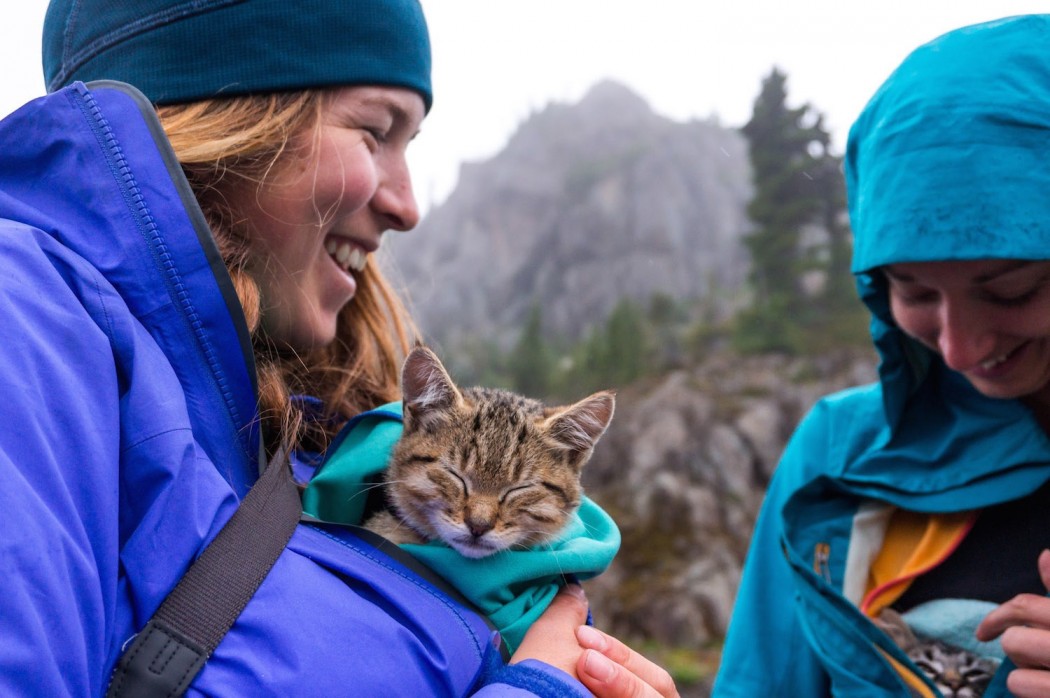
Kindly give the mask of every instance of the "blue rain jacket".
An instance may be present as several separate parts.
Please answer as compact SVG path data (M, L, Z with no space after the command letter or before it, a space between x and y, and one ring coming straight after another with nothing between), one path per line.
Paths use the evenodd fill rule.
M992 258L1050 259L1050 84L1050 16L1028 16L959 29L915 50L874 96L850 131L846 162L850 215L855 237L853 269L861 297L871 312L872 335L881 358L878 383L826 397L807 415L788 444L771 483L755 529L714 689L714 696L873 696L938 695L930 684L911 678L915 667L860 611L850 596L853 581L866 575L858 537L864 518L886 505L932 514L975 510L1030 494L1050 477L1050 442L1022 403L983 397L932 353L904 335L892 321L885 282L876 268L894 262ZM1003 681L1012 666L1006 661L985 696L1008 696Z
M124 643L142 627L188 566L229 518L259 472L253 359L243 317L207 226L148 102L132 88L115 83L77 84L27 105L0 123L0 423L0 574L0 696L101 696ZM539 661L504 667L483 621L407 569L345 531L300 525L273 569L189 690L191 696L391 696L588 695L581 684Z

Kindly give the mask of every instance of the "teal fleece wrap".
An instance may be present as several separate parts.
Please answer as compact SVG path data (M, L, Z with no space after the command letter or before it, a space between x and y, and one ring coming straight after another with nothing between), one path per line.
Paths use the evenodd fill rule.
M403 549L450 583L487 615L500 631L511 652L519 645L526 631L547 607L568 574L584 580L597 576L608 567L619 548L621 534L612 519L590 499L584 497L579 509L557 540L535 549L503 551L480 559L467 558L438 540L420 545L402 545ZM358 416L345 427L330 449L325 461L311 480L303 495L304 512L326 522L358 526L362 521L366 496L385 468L402 429L400 403L392 403Z
M214 97L353 85L378 85L404 87L421 94L428 112L432 102L430 42L420 0L52 0L46 14L43 36L43 68L49 93L75 81L116 80L134 85L155 104L185 103Z

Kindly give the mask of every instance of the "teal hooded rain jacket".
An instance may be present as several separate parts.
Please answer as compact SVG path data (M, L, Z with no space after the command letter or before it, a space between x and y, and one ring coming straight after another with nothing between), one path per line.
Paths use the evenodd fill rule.
M880 357L879 382L826 397L806 416L788 444L771 483L755 529L714 689L714 696L939 696L900 650L859 609L874 599L866 585L893 512L907 509L949 524L945 531L965 534L968 513L1030 494L1050 478L1050 441L1022 403L983 397L934 354L903 334L891 319L886 282L877 268L890 263L991 258L1050 259L1050 26L1050 16L1024 16L958 29L919 48L887 79L851 129L846 157L848 199L855 241L853 268L860 296L871 313L871 332ZM985 696L1008 696L1003 681L1012 665L1006 661Z

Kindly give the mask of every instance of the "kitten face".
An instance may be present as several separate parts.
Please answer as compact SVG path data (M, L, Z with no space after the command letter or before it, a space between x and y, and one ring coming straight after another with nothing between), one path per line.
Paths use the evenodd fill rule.
M404 431L387 472L388 497L402 522L426 539L441 539L466 557L480 558L505 549L531 547L551 540L564 527L581 502L580 470L612 417L614 399L611 393L600 393L566 408L548 408L536 401L506 391L478 388L456 389L433 353L419 348L409 356L404 373Z
M891 608L883 609L874 622L898 644L912 661L934 684L945 698L980 698L988 686L999 666L999 661L979 656L968 650L952 646L937 640L917 638L903 617Z
M998 663L993 660L977 656L971 652L936 641L925 641L908 653L909 657L934 683L945 698L976 698L983 695L998 667Z
M427 539L439 538L467 557L482 557L504 549L529 546L549 539L559 532L579 505L580 489L574 478L545 475L528 454L514 463L515 477L496 477L491 473L492 458L497 456L469 441L470 436L455 428L458 433L439 454L425 444L419 452L412 448L411 440L405 441L388 473L389 481L399 483L390 493L393 505L403 521Z

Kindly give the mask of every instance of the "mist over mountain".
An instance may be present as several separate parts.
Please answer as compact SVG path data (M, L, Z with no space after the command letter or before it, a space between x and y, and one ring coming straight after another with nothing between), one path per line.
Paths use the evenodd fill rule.
M537 308L542 313L542 332L565 360L565 347L604 325L624 299L630 299L653 320L659 320L660 296L687 316L681 325L714 326L746 307L751 260L743 239L753 228L746 211L753 192L747 141L740 131L709 121L677 122L654 113L645 101L619 83L596 84L577 104L553 104L527 118L502 151L486 161L463 165L456 190L410 236L388 235L392 279L404 285L426 340L437 348L447 366L476 376L485 354L471 349L484 342L517 356L543 354L541 344L518 344ZM598 624L636 646L644 646L673 673L683 698L707 697L736 592L751 531L770 478L791 431L821 394L874 379L876 360L871 348L819 349L809 333L799 354L741 354L724 343L701 341L678 361L667 361L668 326L640 350L648 371L600 386L617 389L616 416L583 473L586 492L615 518L624 540L610 570L585 584ZM632 344L632 335L599 333L581 343ZM569 368L594 361L594 355L575 352ZM525 372L538 372L539 363L525 363Z
M453 351L465 337L480 335L505 347L516 339L532 306L541 307L546 334L574 341L606 317L617 302L626 297L644 306L657 293L680 300L706 299L718 313L730 312L747 276L747 254L740 240L748 225L745 209L751 190L747 143L738 131L707 121L677 122L654 113L645 101L620 83L598 83L577 104L552 104L528 118L500 152L486 161L463 164L456 188L444 203L432 209L411 236L390 236L394 278L402 280L427 339Z

